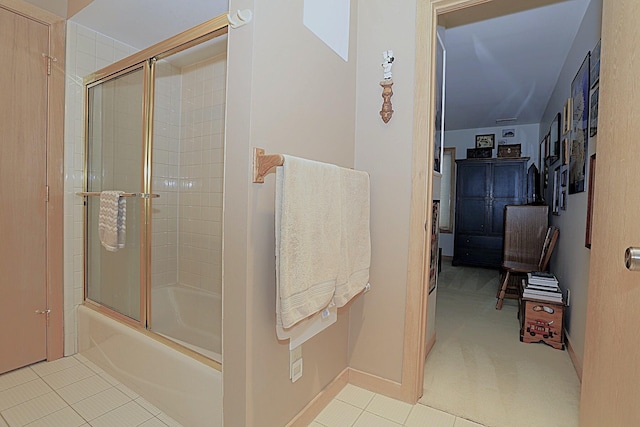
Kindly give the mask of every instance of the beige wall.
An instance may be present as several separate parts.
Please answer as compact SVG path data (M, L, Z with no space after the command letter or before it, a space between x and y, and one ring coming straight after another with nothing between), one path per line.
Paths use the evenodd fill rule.
M283 153L349 167L354 166L355 114L356 33L357 1L351 1L350 61L345 62L302 25L302 2L233 0L229 10L250 8L255 16L250 25L229 31L228 82L225 176L224 251L224 406L225 426L282 426L292 418L347 366L349 314L341 311L337 323L303 345L304 376L294 384L289 379L289 357L288 342L278 342L275 334L274 175L267 176L265 184L253 184L250 177L252 146L262 147L269 153ZM380 67L376 57L374 67Z
M369 293L355 301L351 309L350 338L350 367L397 382L401 382L407 277L412 162L415 47L415 24L416 1L365 1L360 2L358 21L358 47L356 140L355 167L369 172L371 176L371 224L372 258L370 281L372 287ZM394 82L392 99L394 114L388 124L383 123L379 114L381 108L382 52L388 49L394 50L395 61L392 69Z
M588 166L585 181L585 192L568 195L567 211L562 211L560 216L550 215L550 224L560 227L560 236L551 261L551 269L557 276L562 287L571 292L570 306L566 309L565 326L567 337L576 356L579 369L582 364L584 351L588 288L591 251L584 246L585 236L589 175ZM561 72L543 117L540 127L540 141L548 130L554 115L561 111L564 103L570 95L571 83L587 53L594 48L600 38L602 17L602 0L592 0L587 10ZM589 138L588 156L596 152L597 136ZM556 162L550 166L549 172L552 180L554 170L561 162ZM548 189L547 200L551 200L552 183Z

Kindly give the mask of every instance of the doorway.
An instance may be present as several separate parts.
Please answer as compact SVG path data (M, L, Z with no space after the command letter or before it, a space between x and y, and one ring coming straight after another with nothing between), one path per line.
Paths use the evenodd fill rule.
M436 1L430 2L430 6L434 6L432 11L430 33L434 35L437 22L440 15L453 11L459 12L460 13L465 12L469 15L483 16L482 13L467 12L468 8L486 2L466 1L443 1L441 2ZM502 13L502 7L505 2L497 1L492 2L494 9ZM512 320L517 330L517 320L513 319ZM464 150L458 148L461 152L463 158L464 156ZM515 340L517 343L517 331L516 329ZM442 338L438 332L438 340ZM450 79L447 77L447 83L450 83ZM495 298L491 298L493 301L495 304ZM431 40L431 44L433 45L433 40ZM496 144L499 142L496 138ZM434 79L428 79L431 81ZM496 280L497 278L497 272L496 274ZM497 285L497 279L496 281L496 287Z
M3 297L0 309L0 340L3 344L0 360L0 374L42 360L53 360L63 356L62 239L62 136L64 83L64 20L31 6L0 1L0 52L5 59L0 67L0 126L3 130L3 140L0 146L0 197L3 201L3 213L0 219L0 233L3 237L3 244L0 248L0 270L3 274L1 285Z

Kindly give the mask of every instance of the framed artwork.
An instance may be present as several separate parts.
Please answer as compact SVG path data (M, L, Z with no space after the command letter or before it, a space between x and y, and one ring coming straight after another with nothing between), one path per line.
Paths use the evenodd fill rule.
M502 132L502 137L505 138L510 138L515 137L515 129L509 128L511 129L503 129Z
M563 187L561 187L560 191L560 209L563 210L567 210L567 201L568 197L567 192L567 188Z
M592 91L590 105L590 111L589 126L590 130L589 134L591 138L597 134L598 116L598 106L599 90L599 86L595 86L597 87Z
M560 215L560 199L561 195L560 176L560 167L556 167L553 174L553 180L552 212L555 215Z
M571 131L572 125L572 118L571 107L572 99L568 98L563 107L562 118L562 135L565 135Z
M555 162L559 158L560 154L561 128L560 130L561 122L561 113L557 113L552 122L550 127L549 134L550 141L549 142L550 157L554 160L551 161Z
M601 43L600 39L593 50L591 54L590 75L590 88L594 88L599 81L600 69L600 61Z
M550 141L549 134L546 134L543 140L545 147L545 160L548 162L551 154L550 149L549 139Z
M562 158L562 164L564 165L568 165L570 160L569 140L567 136L562 139L562 154L561 152Z
M440 36L437 36L436 57L436 89L434 111L435 109L434 128L434 171L442 173L442 161L444 145L444 132L445 128L444 119L445 93L446 52Z
M538 165L538 169L540 173L540 183L539 183L541 191L540 190L541 201L544 201L546 199L546 195L547 181L548 177L546 175L546 164L544 154L545 156L544 149L545 149L544 144L544 140L540 142L539 150Z
M570 168L569 181L569 194L572 194L585 191L585 177L588 148L588 138L589 100L589 73L590 55L588 52L571 85L572 112L571 148L569 168Z
M595 188L594 189L595 181L596 159L596 155L595 153L590 157L589 170L588 199L587 210L586 226L585 239L585 247L591 249L592 227L593 200Z
M482 135L476 135L475 138L475 148L494 148L495 146L495 134L484 134Z
M432 226L430 260L430 270L429 293L431 293L437 284L438 258L438 246L439 224L439 201L434 199L432 206Z

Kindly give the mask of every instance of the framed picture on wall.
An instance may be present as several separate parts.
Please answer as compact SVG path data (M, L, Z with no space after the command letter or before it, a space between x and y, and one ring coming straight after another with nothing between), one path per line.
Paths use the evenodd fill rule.
M569 141L568 137L566 137L562 139L562 164L564 165L568 165L569 163L570 158Z
M569 166L570 170L569 179L569 194L572 194L585 191L585 182L588 146L589 95L589 85L590 55L588 52L571 85L572 105L572 114L571 149Z
M590 87L594 88L599 81L600 69L600 61L601 43L600 39L593 50L591 54L590 77Z
M557 113L552 122L550 127L549 134L550 141L549 142L550 156L553 160L551 161L555 162L559 158L560 154L561 128L560 130L561 122L562 118L561 113Z
M561 198L560 171L560 167L556 167L553 174L553 184L552 191L553 189L552 204L552 213L555 215L560 215Z
M589 171L588 197L587 210L586 226L585 239L585 247L591 249L592 229L592 223L593 201L595 186L594 188L595 182L596 158L596 153L590 156Z
M484 134L482 135L476 135L475 138L475 148L494 148L495 146L495 134Z
M430 263L429 293L431 293L437 284L438 261L439 257L438 250L439 222L439 214L440 200L434 200L432 204L432 227L431 240Z
M589 125L590 131L589 135L592 137L597 134L598 118L598 108L599 90L599 86L595 86L597 87L592 91L590 103L590 114Z
M568 98L563 107L562 118L562 135L565 135L571 131L572 125L572 108L571 110L572 99Z

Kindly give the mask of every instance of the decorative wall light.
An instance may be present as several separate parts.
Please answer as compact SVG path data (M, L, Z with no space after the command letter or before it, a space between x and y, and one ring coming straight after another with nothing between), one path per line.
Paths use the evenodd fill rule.
M391 97L393 94L392 88L393 82L391 69L394 61L393 50L388 50L383 52L383 61L382 65L383 69L383 79L380 83L383 89L382 94L383 100L382 109L379 113L384 123L388 123L391 118L394 111L392 108Z

